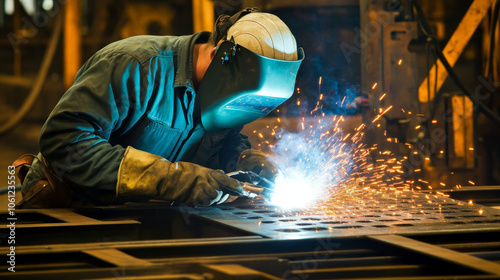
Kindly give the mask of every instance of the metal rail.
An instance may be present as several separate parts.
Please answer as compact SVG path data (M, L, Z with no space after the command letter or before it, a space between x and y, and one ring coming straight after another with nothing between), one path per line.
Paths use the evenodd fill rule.
M161 204L151 205L131 205L90 209L16 210L19 223L16 231L16 260L19 265L17 273L7 272L6 264L1 265L0 278L22 279L112 279L119 277L126 279L383 279L498 279L500 275L499 255L500 227L498 210L480 205L473 205L443 197L428 197L437 208L421 209L424 214L415 214L414 203L420 203L417 195L406 198L402 197L396 203L377 198L380 202L377 206L350 208L344 205L352 214L325 215L281 212L260 201L245 201L217 207L204 208L170 207ZM388 205L395 205L390 213L379 212ZM6 255L10 248L2 245L0 254ZM264 221L275 221L266 229ZM328 230L307 230L324 226ZM394 226L405 222L412 226ZM297 231L276 231L280 229L293 229ZM422 218L410 220L409 215ZM3 226L0 234L5 235Z

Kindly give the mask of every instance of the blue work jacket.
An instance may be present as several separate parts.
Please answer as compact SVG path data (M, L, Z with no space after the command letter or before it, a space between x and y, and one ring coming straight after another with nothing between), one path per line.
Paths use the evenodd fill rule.
M70 185L84 188L115 191L119 166L127 146L158 155L172 161L187 161L211 168L231 171L235 169L238 156L244 150L251 147L247 137L240 133L241 128L214 133L205 130L195 109L196 93L192 82L193 62L193 51L195 43L207 42L210 32L202 32L187 36L136 36L115 42L105 47L93 55L82 67L77 74L74 83L60 99L43 126L39 143L40 152L56 176ZM38 180L44 177L43 168L40 162L36 159L23 184L23 195Z

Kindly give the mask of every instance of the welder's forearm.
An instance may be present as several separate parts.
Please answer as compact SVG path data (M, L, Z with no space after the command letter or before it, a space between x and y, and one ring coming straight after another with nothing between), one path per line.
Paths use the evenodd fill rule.
M56 177L81 187L115 190L119 166L125 152L125 147L118 145L111 145L109 141L112 131L121 127L125 118L133 118L142 115L145 107L140 104L148 100L136 90L147 86L141 78L140 64L133 58L127 55L120 55L119 59L115 56L97 57L82 67L74 83L62 97L48 118L42 129L39 146L40 150ZM135 115L129 116L129 104L134 104ZM112 73L107 71L113 67Z
M50 119L44 127L40 139L40 150L53 174L64 182L83 187L107 190L115 190L119 166L124 153L125 149L119 145L113 146L102 138L88 131L77 130L78 125L71 129L52 128Z

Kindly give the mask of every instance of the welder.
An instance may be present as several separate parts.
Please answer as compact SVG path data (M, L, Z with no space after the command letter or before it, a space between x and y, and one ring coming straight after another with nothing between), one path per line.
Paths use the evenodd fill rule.
M215 23L214 32L204 32L183 36L136 36L112 43L94 54L77 73L74 83L60 99L43 126L39 142L40 153L31 161L25 157L20 162L28 169L22 181L23 200L19 206L24 208L81 207L153 200L172 201L192 206L207 205L224 202L230 195L239 196L244 193L241 182L225 175L233 170L250 170L272 180L276 173L276 165L262 153L251 148L247 137L240 132L243 125L264 116L289 98L293 92L296 74L304 55L288 27L275 15L248 8L232 16L221 15Z

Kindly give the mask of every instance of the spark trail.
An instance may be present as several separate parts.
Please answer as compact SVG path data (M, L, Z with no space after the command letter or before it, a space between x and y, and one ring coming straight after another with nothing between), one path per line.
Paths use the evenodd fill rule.
M401 190L408 189L409 185L399 176L402 172L401 162L394 158L389 151L378 151L376 146L370 147L364 144L365 130L365 124L361 124L357 127L348 131L343 130L346 119L341 115L327 116L322 111L322 102L323 96L320 92L320 98L313 110L298 123L298 131L290 132L278 127L267 127L276 141L264 141L266 133L258 132L259 138L263 140L259 146L265 145L272 153L272 158L276 162L283 175L276 178L275 191L269 203L283 209L301 209L305 211L322 211L330 212L333 205L338 205L344 203L359 203L364 200L364 196L373 192L378 193L385 189L396 187ZM391 106L381 110L371 123L375 123L393 107ZM382 161L373 161L372 153L378 153L386 158ZM277 117L277 122L282 123L281 119ZM321 87L321 78L318 83Z
M376 164L371 161L371 154L377 147L368 147L363 143L364 133L364 124L360 125L351 132L344 132L342 128L346 118L342 116L334 116L330 118L322 117L313 118L308 124L304 118L299 126L299 131L294 133L283 131L277 134L278 141L269 147L273 153L273 158L278 164L283 176L277 177L274 195L270 202L282 208L301 208L322 207L331 203L336 196L347 193L353 193L358 189L362 189L374 185L380 186L388 184L383 177L387 169L399 168L396 161L391 164Z
M414 143L399 143L397 138L386 137L388 143L406 146L409 152L409 156L397 157L390 151L381 149L376 145L366 145L366 126L386 136L386 132L381 129L381 122L385 114L391 110L393 106L380 107L373 119L350 129L345 116L339 115L327 116L323 111L323 95L320 89L319 98L314 109L310 112L288 131L283 128L284 119L278 117L274 124L261 131L254 131L260 141L259 148L271 151L271 156L277 164L282 173L276 180L274 195L265 203L283 213L284 217L291 215L295 216L318 215L351 217L371 213L371 208L379 207L377 211L392 213L397 216L397 210L406 209L404 214L410 218L414 215L421 215L430 208L441 211L441 203L436 199L449 196L440 192L420 193L422 184L429 190L433 191L433 187L427 181L420 179L414 181L406 176L408 161L408 157L420 156L428 160L428 156L422 153L423 149ZM420 166L411 166L415 174L422 172ZM387 93L383 93L377 100L382 101ZM303 105L298 97L297 106ZM345 97L340 105L344 106ZM468 184L475 185L471 180ZM434 119L431 124L437 124ZM457 190L462 185L456 185ZM414 129L421 129L420 125ZM321 78L318 85L321 87ZM458 205L464 205L460 201Z

